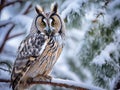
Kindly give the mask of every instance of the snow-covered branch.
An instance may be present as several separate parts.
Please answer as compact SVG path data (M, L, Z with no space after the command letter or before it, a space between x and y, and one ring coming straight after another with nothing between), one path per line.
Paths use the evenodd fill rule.
M24 1L20 0L17 0L15 1L7 2L4 6L4 7L14 4L19 2L20 3Z
M2 44L0 45L0 54L2 51L6 43L7 40L11 39L16 37L25 34L25 32L17 33L18 34L12 35L11 37L10 34L14 27L16 26L16 22L14 21L14 18L11 18L7 20L0 21L0 28L4 28L4 26L6 26L10 24L11 26L6 29L3 29L3 30L7 30L8 32L5 34L4 39L2 40L3 41ZM28 2L25 5L24 9L22 9L22 11L18 14L25 15L28 14L32 6L32 3L31 2ZM14 4L18 2L23 2L21 0L18 0L18 1L12 1L12 2L2 2L7 5L6 6L12 5L11 4ZM17 19L17 22L20 21ZM1 7L0 7L1 10ZM2 30L2 29L1 30Z
M50 81L33 81L29 83L32 84L45 84L49 85L62 87L69 88L77 90L104 90L104 89L93 86L89 85L87 85L84 83L76 82L71 80L67 80L54 78ZM0 79L0 82L9 83L12 81L5 79Z
M0 54L2 52L3 48L4 47L7 40L9 36L9 35L15 26L14 24L11 24L8 29L8 31L5 36L2 44L0 47Z
M26 2L26 4L25 5L23 10L22 8L22 11L18 14L23 14L24 15L28 14L32 6L32 3L30 2Z
M3 20L1 21L0 22L0 28L5 26L9 24L12 24L11 20Z
M21 0L12 1L8 2L9 1L2 0L0 4L0 11L4 8L10 5L12 5L19 2L20 3L24 2Z
M11 71L4 68L0 67L0 70L7 71L7 72L11 72Z
M20 36L25 34L25 32L21 32L21 33L16 34L8 37L7 40Z

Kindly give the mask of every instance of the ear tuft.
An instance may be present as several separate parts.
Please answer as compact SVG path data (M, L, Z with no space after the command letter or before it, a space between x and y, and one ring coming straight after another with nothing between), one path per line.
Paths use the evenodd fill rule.
M35 9L37 13L38 14L42 13L44 10L40 5L36 5L35 8Z
M51 6L51 11L55 13L57 13L58 5L55 1Z

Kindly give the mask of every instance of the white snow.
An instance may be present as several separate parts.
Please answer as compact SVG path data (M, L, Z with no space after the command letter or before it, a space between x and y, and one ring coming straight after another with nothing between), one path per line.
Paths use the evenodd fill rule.
M71 12L76 12L77 14L80 14L80 10L83 2L87 2L87 0L74 0L74 2L71 3L71 1L70 0L66 0L61 7L63 10L61 14L61 16L62 18L65 19L67 15L68 16ZM67 7L66 7L67 6ZM68 18L69 19L69 18ZM69 20L68 21L69 21Z
M112 9L116 7L116 6L120 4L120 1L118 0L114 0L110 1L110 3L108 5L109 8ZM118 14L118 16L119 16L119 15Z
M0 30L0 46L1 46L4 40L6 35L9 30L9 29L14 25L10 24L5 27L1 27Z
M118 68L120 68L120 66L116 64L114 63L116 62L114 62L110 56L111 53L115 53L115 59L118 60L119 54L120 56L119 52L117 52L120 46L119 44L120 42L120 29L118 28L115 33L113 37L114 38L114 42L111 43L106 46L104 50L102 50L102 52L97 56L93 59L92 63L96 64L97 65L101 66L107 62L112 62L114 64L116 65L115 66Z
M31 4L32 3L28 1L28 2L25 3L25 5L19 14L23 14L28 8Z
M73 11L79 13L79 7L80 7L78 3L76 2L72 2L74 3L69 4L67 8L61 13L61 17L64 19L68 14L69 16L69 12L70 14L72 10Z
M10 79L10 75L11 77L10 73L9 73L6 71L0 70L0 79ZM0 82L0 90L11 90L9 86L11 85L8 83L6 83Z
M25 28L22 29L25 29L29 31L31 27L30 27L32 23L33 19L32 18L25 15L17 15L11 20L14 22L19 25L23 25L21 26Z
M114 90L115 87L118 82L119 82L120 78L120 73L118 73L113 79L110 83L109 87L110 85L110 90Z
M53 78L51 82L55 83L53 82L57 83L56 82L60 84L67 84L71 86L81 87L84 88L88 88L90 90L104 90L104 89L90 85L89 85L85 83L72 81L73 80L69 80L57 79Z
M10 23L12 21L8 20L4 20L0 21L0 26L7 24L5 23Z
M107 62L110 62L111 60L110 53L111 53L117 50L116 45L113 43L109 43L111 44L107 45L105 49L101 51L103 52L99 53L101 54L97 56L93 59L92 63L94 63L101 66Z

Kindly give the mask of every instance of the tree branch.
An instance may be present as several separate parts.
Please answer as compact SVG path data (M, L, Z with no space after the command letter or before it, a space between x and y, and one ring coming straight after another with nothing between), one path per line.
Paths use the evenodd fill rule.
M7 72L11 72L11 71L4 68L0 67L0 70L7 71Z
M24 32L22 33L17 34L12 36L8 36L10 35L10 33L15 26L15 24L10 21L12 20L7 20L3 22L2 20L0 23L0 28L5 26L9 24L12 24L11 29L10 27L6 35L5 36L5 37L1 46L0 47L0 53L1 53L6 43L6 41L12 38L25 34ZM30 3L26 3L26 6L24 10L22 10L21 14L26 15L28 13L29 13L30 8L31 10L32 4L33 3L28 2ZM16 1L9 2L4 6L10 6L8 5L14 4L18 2L24 2L21 0ZM1 9L1 5L0 7Z
M12 24L11 25L6 35L5 36L4 40L1 46L0 47L0 53L1 53L6 43L7 39L9 36L9 35L15 26L16 25Z
M12 23L10 19L8 20L4 20L0 21L0 28L4 27L9 24L13 24L13 21Z
M32 84L45 84L49 85L62 87L69 88L77 90L104 90L104 89L93 86L89 85L84 84L86 83L81 83L70 80L57 79L53 78L52 79L51 81L33 81L29 83ZM10 83L11 81L7 79L0 79L0 82Z
M4 5L4 7L17 3L17 2L22 3L24 1L20 0L16 0L16 1L9 2Z
M21 13L25 15L28 14L32 6L32 3L31 2L27 2L26 5L27 6L23 8L25 8Z
M97 22L99 17L104 15L104 13L103 12L99 12L96 16L94 20L91 21L94 23L96 23ZM102 7L103 9L107 7L107 6L110 2L112 0L105 0L104 3L104 5Z
M24 34L25 34L25 32L21 32L21 33L16 34L8 37L7 40L20 36Z
M8 2L4 0L2 0L1 4L0 5L0 11L4 8L10 5L12 5L19 2L20 3L24 2L21 0L19 0Z

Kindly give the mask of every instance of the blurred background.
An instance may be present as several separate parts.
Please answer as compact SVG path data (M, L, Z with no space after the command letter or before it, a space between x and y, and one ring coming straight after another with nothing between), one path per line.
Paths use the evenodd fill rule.
M35 5L38 4L45 8L46 12L50 10L51 3L55 2L54 1L58 3L59 7L59 12L61 16L64 20L66 25L66 37L65 46L63 51L58 61L55 65L51 74L53 77L58 78L73 80L77 82L83 82L87 84L85 85L92 85L100 87L109 90L115 90L120 89L120 0L0 0L0 78L5 79L10 79L11 71L17 53L17 49L20 43L29 33L31 27L32 21L36 14L35 10L34 9ZM32 90L67 90L66 88L56 87L51 86L47 85L37 85L32 88ZM4 83L0 83L0 90L12 90L9 88L9 84Z

